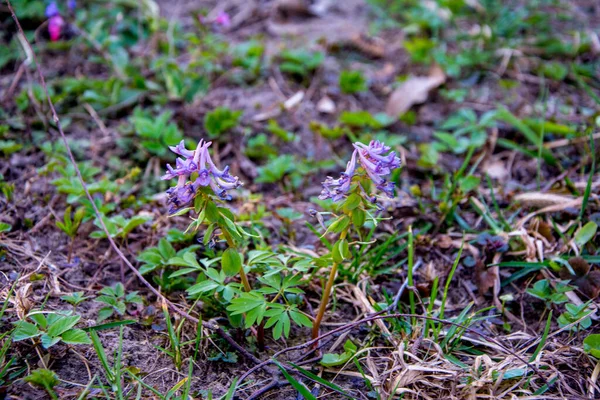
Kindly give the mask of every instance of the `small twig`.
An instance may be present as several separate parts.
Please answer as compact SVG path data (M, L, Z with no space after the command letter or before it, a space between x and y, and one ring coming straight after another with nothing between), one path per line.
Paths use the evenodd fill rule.
M402 284L394 298L394 300L392 304L382 311L387 312L392 312L396 311L401 297L404 291L408 286L408 280L405 280L403 284ZM422 259L419 258L415 264L413 268L413 273L419 268L422 263Z
M261 399L264 394L273 389L280 386L284 385L286 382L284 382L280 381L277 377L275 377L270 381L271 382L260 389L252 393L246 400L248 400Z

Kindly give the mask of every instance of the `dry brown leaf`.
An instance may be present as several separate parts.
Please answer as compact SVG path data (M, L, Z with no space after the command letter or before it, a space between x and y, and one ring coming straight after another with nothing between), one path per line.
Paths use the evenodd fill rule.
M487 268L483 262L479 261L476 264L475 269L477 284L479 291L480 295L483 295L489 291L489 289L494 288L499 280L499 267L495 266Z
M560 195L548 193L536 192L529 193L523 193L515 196L513 199L521 203L525 206L529 206L537 208L541 208L550 206L567 204L575 199L569 196Z
M509 172L504 162L500 161L494 161L484 166L483 169L485 173L490 176L490 178L499 180L500 181L504 181L509 176Z
M336 109L335 103L327 96L322 97L317 104L317 110L322 113L329 114L330 114L334 113Z
M396 89L391 94L386 105L385 112L390 116L397 117L403 114L416 104L420 104L426 101L430 91L442 85L447 80L444 71L437 65L433 67L428 76L414 76L410 77L405 81Z

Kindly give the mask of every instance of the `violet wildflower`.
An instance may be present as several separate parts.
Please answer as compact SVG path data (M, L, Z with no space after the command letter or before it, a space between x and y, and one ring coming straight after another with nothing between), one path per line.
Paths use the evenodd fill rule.
M70 11L74 11L76 8L76 0L69 0L67 4L67 6Z
M374 183L378 190L382 191L390 197L393 196L394 183L387 180L387 176L395 169L401 166L401 161L394 151L390 151L390 147L378 141L371 141L368 146L359 142L353 144L355 149L344 173L342 173L339 179L335 179L328 177L323 183L323 190L319 198L323 200L329 198L336 202L341 200L349 191L352 179L355 173L357 162L357 156L360 165L370 180Z
M356 159L357 151L354 151L350 160L347 164L346 170L341 175L339 179L333 179L332 177L328 176L322 184L323 188L319 198L323 200L329 198L336 202L340 200L346 195L350 188L351 183L356 167Z
M221 11L217 16L214 21L215 23L224 27L229 27L231 23L230 17L228 13L224 11Z
M59 10L57 5L55 1L51 1L47 6L45 10L45 14L47 18L50 18L55 16L59 14Z
M45 12L46 16L49 18L48 23L48 31L51 41L57 41L60 39L62 28L65 24L64 20L61 16L56 2L52 1L47 6Z
M175 168L167 164L167 172L162 178L163 180L177 178L178 180L177 185L171 188L167 192L168 196L169 212L171 214L191 203L195 196L198 190L202 186L210 186L214 193L221 199L229 199L228 190L238 188L242 184L238 178L229 174L229 167L226 167L222 170L218 169L211 158L208 149L212 143L201 140L195 150L189 150L185 148L183 139L177 146L170 146L170 150L182 157L177 158ZM192 182L187 181L193 173L198 173L197 178Z
M61 32L63 27L65 23L63 18L59 14L50 17L48 24L48 30L51 41L55 42L59 40L61 36Z

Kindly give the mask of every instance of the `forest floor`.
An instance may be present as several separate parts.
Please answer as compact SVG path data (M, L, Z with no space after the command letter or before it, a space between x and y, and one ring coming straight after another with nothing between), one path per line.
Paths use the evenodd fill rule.
M50 40L44 1L11 0L28 41L20 35L4 0L0 4L0 353L0 399L65 398L326 399L474 399L485 398L570 399L599 397L600 204L600 4L593 0L362 0L140 1L78 1L75 8L56 2L63 22L58 40ZM350 239L349 256L340 261L334 288L320 333L335 332L319 341L319 350L307 344L339 240L332 222L346 211L318 197L327 176L337 177L345 168L356 142L384 141L402 159L401 168L391 173L395 194L375 198L374 219L358 224ZM254 291L245 294L238 274L224 273L231 244L227 229L207 218L188 230L193 214L170 216L167 203L169 181L160 179L176 156L168 149L183 139L190 149L202 139L212 140L211 157L243 182L222 205L241 236L235 246ZM35 67L40 67L75 160L96 207L88 200L54 119ZM261 324L243 324L264 305L266 347L260 345ZM261 360L271 363L238 380ZM150 291L128 263L155 289ZM231 310L243 305L243 316Z

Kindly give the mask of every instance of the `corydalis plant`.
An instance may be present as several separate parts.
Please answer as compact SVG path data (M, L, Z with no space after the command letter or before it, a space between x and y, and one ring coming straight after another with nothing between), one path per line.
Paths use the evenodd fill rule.
M340 178L336 179L329 177L323 182L323 189L319 198L323 200L330 198L335 202L338 202L348 195L354 177L360 178L362 176L367 177L375 186L379 190L385 193L391 198L393 195L394 184L388 180L388 177L394 169L400 167L401 161L394 151L390 151L390 147L378 141L371 141L368 146L357 141L353 145L355 149L345 171L341 174Z
M178 178L177 185L171 188L167 192L168 196L169 212L171 214L190 204L197 194L200 188L209 186L215 195L224 200L229 199L228 190L235 189L242 185L239 178L230 174L228 165L222 170L218 169L212 160L208 149L212 143L201 140L195 150L187 150L183 140L176 146L170 146L171 151L180 156L176 161L176 169L167 164L167 173L162 177L163 181ZM190 177L195 174L195 179L191 182Z
M389 147L378 141L371 141L368 146L359 142L354 143L354 151L345 171L337 180L329 176L323 183L323 190L319 199L331 199L336 203L339 214L328 227L325 234L329 232L339 234L339 239L333 246L330 254L325 256L332 264L330 275L323 291L320 306L314 322L312 336L315 340L319 335L319 328L326 309L333 286L338 266L351 257L350 249L347 235L353 226L360 237L360 229L368 216L376 223L377 221L369 211L378 208L364 188L371 185L391 198L393 194L394 184L388 179L393 170L400 167L401 161Z
M230 175L228 166L221 170L215 165L210 156L209 149L212 142L201 140L195 150L187 150L183 141L176 146L170 146L171 150L180 156L176 161L175 169L167 164L167 172L161 179L177 179L177 185L167 190L169 210L170 215L181 215L189 212L193 209L197 214L197 218L193 219L188 229L199 230L202 225L207 225L204 237L204 244L208 245L216 237L220 237L227 242L228 247L223 254L221 264L223 270L227 276L234 276L239 273L246 292L252 290L242 265L242 259L236 248L245 233L235 222L235 217L229 209L219 206L217 202L230 199L229 190L235 189L242 185L238 177Z

